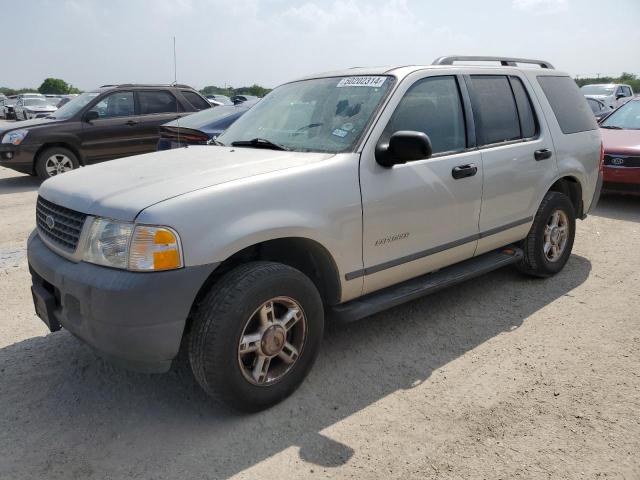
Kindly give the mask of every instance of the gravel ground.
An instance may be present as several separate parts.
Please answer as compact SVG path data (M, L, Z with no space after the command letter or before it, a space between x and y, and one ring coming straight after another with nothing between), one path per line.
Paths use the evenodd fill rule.
M601 478L640 479L640 198L604 197L595 213L579 225L574 253L563 272L551 279L535 281L507 268L349 326L329 325L320 357L309 378L292 398L265 412L248 416L237 415L206 398L183 365L161 376L128 373L105 363L66 331L49 334L32 310L24 242L34 223L34 205L38 183L34 179L0 168L0 399L0 479L117 479L292 478Z

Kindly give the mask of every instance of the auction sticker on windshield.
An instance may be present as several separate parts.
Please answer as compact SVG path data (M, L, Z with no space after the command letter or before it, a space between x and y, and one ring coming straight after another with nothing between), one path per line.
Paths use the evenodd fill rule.
M349 77L343 78L338 82L337 86L338 88L347 87L365 87L380 88L384 83L387 77L381 76L358 76L354 77Z

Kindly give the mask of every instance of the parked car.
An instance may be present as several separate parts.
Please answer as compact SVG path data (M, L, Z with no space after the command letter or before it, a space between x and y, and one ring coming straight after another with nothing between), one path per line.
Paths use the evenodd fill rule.
M211 107L204 97L188 86L182 85L165 86L124 84L105 86L77 97L48 117L15 124L0 130L0 165L28 174L36 174L44 179L86 165L116 158L154 151L158 140L158 127L164 123L192 112Z
M17 101L18 100L16 96L10 96L5 99L2 103L2 111L3 117L7 120L15 119L15 113L14 108Z
M51 105L57 107L58 107L63 98L62 96L50 95L46 95L45 97L45 101Z
M236 106L223 106L202 111L162 125L159 130L160 137L157 146L157 150L166 150L192 145L206 145L210 143L240 117L251 108L254 102L247 102Z
M586 98L587 102L593 113L597 121L599 121L611 113L612 109L605 105L602 101L592 98Z
M581 86L581 91L584 96L588 98L593 98L602 102L607 106L612 109L616 108L630 99L634 94L632 89L629 85L623 84L593 84Z
M54 113L58 108L47 102L45 98L31 97L22 97L24 98L19 98L14 107L15 116L16 120L25 120L48 117Z
M181 344L186 345L194 375L204 390L241 409L258 411L290 395L307 375L320 349L326 313L337 321L353 321L509 264L532 276L549 277L561 271L571 254L577 218L584 218L596 203L600 189L601 139L597 123L573 79L543 61L488 57L441 57L432 65L350 69L309 77L277 87L217 138L217 146L194 146L110 162L50 179L42 184L36 206L37 228L27 243L35 310L52 331L65 327L108 359L130 368L153 372L167 371ZM504 67L452 65L460 60L500 61ZM539 64L542 68L515 67L516 62Z
M209 95L206 97L211 104L215 106L232 105L234 104L228 96L216 94L214 95Z
M250 95L234 95L231 99L232 103L237 105L238 104L245 102L252 101L250 102L255 102L259 100L259 97Z
M58 107L56 108L60 108L66 104L74 98L76 97L65 96L60 99L56 106Z
M600 124L604 145L604 179L603 190L608 192L640 195L640 98L634 98L614 111Z

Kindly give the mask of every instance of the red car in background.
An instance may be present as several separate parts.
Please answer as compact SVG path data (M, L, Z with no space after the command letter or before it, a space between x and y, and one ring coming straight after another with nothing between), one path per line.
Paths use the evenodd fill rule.
M622 105L603 120L600 124L604 147L604 159L603 192L633 194L640 195L640 98L636 98Z

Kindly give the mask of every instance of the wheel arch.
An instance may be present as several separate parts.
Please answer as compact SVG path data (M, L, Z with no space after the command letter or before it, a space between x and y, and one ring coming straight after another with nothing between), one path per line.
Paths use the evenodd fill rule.
M201 300L214 283L218 281L223 275L239 265L253 261L264 260L282 263L297 269L310 278L320 293L324 305L333 305L339 303L341 298L341 288L340 277L337 265L332 255L323 245L316 241L305 237L282 237L259 242L243 248L235 252L222 262L211 274L202 285L195 298L186 326L185 333L190 330L191 319Z
M33 171L35 174L35 166L38 159L41 153L47 149L57 147L61 148L65 148L71 151L76 157L80 165L84 167L85 162L79 148L71 142L63 140L58 140L56 141L48 141L44 142L38 149L35 154L33 160Z
M583 189L581 182L577 177L570 175L565 175L554 182L547 191L554 191L565 194L570 200L574 208L576 214L576 218L584 218L584 212Z

